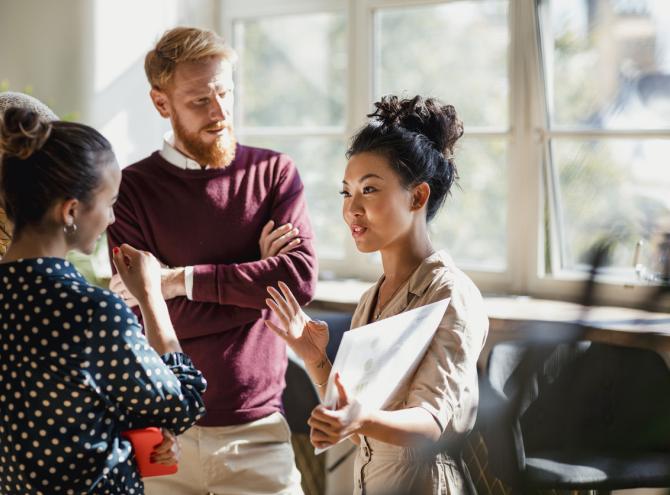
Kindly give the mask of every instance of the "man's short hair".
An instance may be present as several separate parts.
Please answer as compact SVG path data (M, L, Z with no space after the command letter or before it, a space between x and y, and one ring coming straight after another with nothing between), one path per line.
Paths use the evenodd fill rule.
M145 72L152 88L164 90L169 84L174 75L178 63L196 61L210 57L221 57L233 65L237 60L237 53L224 42L223 38L210 30L186 27L177 27L165 32L152 51L148 52L145 58Z

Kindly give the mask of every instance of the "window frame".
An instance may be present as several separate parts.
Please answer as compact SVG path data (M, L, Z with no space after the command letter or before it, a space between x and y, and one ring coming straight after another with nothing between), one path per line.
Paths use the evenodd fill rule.
M542 166L545 186L542 190L548 203L548 217L546 221L551 237L560 241L549 242L551 270L548 274L541 270L539 276L529 279L529 293L537 296L579 300L583 290L583 284L587 276L583 271L564 269L565 250L562 220L560 213L560 198L558 194L559 185L556 170L552 161L551 144L553 139L570 138L578 140L596 139L600 140L619 139L670 139L670 126L666 129L595 129L577 126L551 125L550 116L548 88L551 83L545 69L544 60L551 55L542 52L544 48L552 46L551 32L542 30L542 24L550 27L548 0L522 0L531 2L536 33L534 37L537 53L535 73L539 76L537 87L539 91L538 99L532 103L538 106L537 119L534 123L534 132L543 157ZM649 307L649 302L657 293L659 287L639 280L632 275L628 277L622 276L615 270L604 270L597 280L596 289L597 301L607 304L638 307ZM670 309L670 303L667 299L658 303L658 309ZM537 249L543 249L544 243Z
M468 129L468 139L503 138L508 142L507 171L507 250L506 266L503 271L486 271L473 267L461 266L484 293L518 294L541 298L580 301L587 273L561 270L561 246L552 240L560 238L561 226L556 214L549 214L545 220L545 211L558 207L557 183L550 155L550 139L564 137L582 138L655 137L670 138L670 130L627 130L606 131L550 127L542 49L540 15L546 15L541 5L546 0L509 0L508 9L509 36L508 65L509 84L508 127ZM234 40L234 22L275 16L332 12L343 12L346 18L348 68L346 86L346 121L343 127L300 128L278 127L238 128L241 142L248 136L349 138L364 122L374 97L374 14L377 9L445 4L461 0L285 0L278 2L263 0L219 0L219 29L227 40ZM633 279L625 280L602 278L597 281L597 303L626 306L643 306L658 288ZM353 242L346 242L344 259L319 259L322 273L334 274L338 278L358 278L370 281L376 280L381 272L380 262L370 262L378 256L357 253ZM546 270L545 249L549 250L551 266ZM552 241L545 248L547 230ZM662 306L670 307L670 301Z

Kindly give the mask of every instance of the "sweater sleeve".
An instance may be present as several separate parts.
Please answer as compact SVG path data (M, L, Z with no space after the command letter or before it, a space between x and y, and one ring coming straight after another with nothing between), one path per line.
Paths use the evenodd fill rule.
M174 323L174 315L179 313L181 320L175 327L179 339L198 338L208 334L217 333L236 328L258 319L260 315L257 309L244 308L231 305L217 305L216 309L212 308L203 308L191 317L186 308L190 302L186 297L177 297L166 302ZM140 192L133 190L134 184L124 178L120 188L118 200L114 206L115 222L107 229L107 237L111 263L111 250L116 246L126 243L136 248L157 254L150 239L146 238L138 213L139 207L132 197L139 197ZM195 321L188 321L189 318L199 318L203 316L202 312L207 313L216 310L217 325L204 327ZM137 307L132 310L141 322L141 312ZM112 262L112 269L115 274L116 270Z
M300 230L300 245L287 253L252 262L227 264L202 264L194 266L193 300L261 310L265 308L266 290L267 286L276 286L279 281L285 282L290 288L301 306L307 304L314 295L318 271L316 255L313 245L313 237L304 192L304 187L297 170L289 158L282 154L279 178L274 189L271 216L277 226L290 222Z

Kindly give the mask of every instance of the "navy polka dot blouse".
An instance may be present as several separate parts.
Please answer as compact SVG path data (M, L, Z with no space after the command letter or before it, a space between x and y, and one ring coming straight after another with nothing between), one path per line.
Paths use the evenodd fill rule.
M129 442L121 437L123 430L152 426L168 428L179 435L205 413L201 394L206 388L205 380L185 354L173 353L160 356L150 347L135 316L119 297L108 291L90 285L69 262L59 258L38 258L0 264L0 494L144 494Z

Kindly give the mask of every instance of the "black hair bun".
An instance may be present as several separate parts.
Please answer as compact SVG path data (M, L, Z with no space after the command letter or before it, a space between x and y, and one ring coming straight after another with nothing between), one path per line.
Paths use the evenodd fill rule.
M367 116L378 121L382 126L391 127L401 127L409 131L424 135L449 161L453 157L455 143L462 137L464 130L462 121L458 117L455 108L451 105L445 105L436 98L423 98L418 95L410 99L401 99L396 96L385 96L378 102L374 103L376 110Z
M6 110L0 119L0 154L4 157L8 157L13 156L23 160L27 159L44 145L50 134L52 125L41 118L39 114L33 110L17 107L11 107Z

